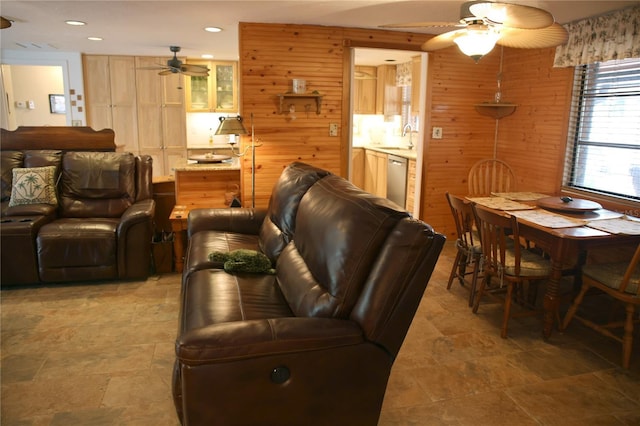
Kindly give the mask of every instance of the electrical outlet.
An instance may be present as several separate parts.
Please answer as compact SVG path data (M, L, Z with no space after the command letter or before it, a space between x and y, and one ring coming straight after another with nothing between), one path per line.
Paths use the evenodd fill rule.
M337 137L338 135L338 124L336 123L330 123L329 128L329 136L333 137Z
M441 127L433 127L432 130L432 138L435 139L442 139L443 132Z

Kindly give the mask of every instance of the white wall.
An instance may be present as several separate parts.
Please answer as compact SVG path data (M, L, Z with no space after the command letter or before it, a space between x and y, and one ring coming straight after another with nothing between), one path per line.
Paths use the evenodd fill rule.
M0 53L0 64L19 65L61 66L63 77L63 93L67 101L67 113L65 119L65 125L86 125L86 119L84 103L84 84L83 77L82 58L80 52L38 52L11 50L2 50ZM48 98L46 105L48 111ZM4 97L0 101L4 102Z
M66 114L57 114L51 113L49 102L49 94L55 95L64 94L63 74L61 66L8 65L11 76L12 86L5 85L10 100L9 108L15 115L15 126L66 126Z

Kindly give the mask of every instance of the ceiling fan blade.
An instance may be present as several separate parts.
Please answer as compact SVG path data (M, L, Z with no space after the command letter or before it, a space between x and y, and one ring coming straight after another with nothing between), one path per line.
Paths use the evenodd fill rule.
M434 27L461 27L465 25L458 22L449 22L444 21L440 22L419 22L396 24L387 24L378 26L381 28L411 28Z
M449 47L454 45L454 39L468 30L462 29L448 32L434 37L422 44L422 50L427 51L432 51L441 49Z
M184 69L182 69L179 71L183 74L190 76L196 76L196 77L200 76L205 77L209 76L208 70L204 72L200 71L196 71Z
M0 29L3 29L11 27L12 23L9 19L7 19L4 17L0 16Z
M530 29L508 28L503 27L500 31L501 36L497 42L498 45L516 48L545 48L558 46L564 44L568 38L568 32L562 25L555 23L548 27L540 29Z
M469 9L472 14L477 17L486 19L494 23L501 24L506 27L525 29L537 29L551 26L554 22L553 16L545 10L533 7L508 3L490 2L480 2L469 5Z
M158 74L161 75L167 75L178 72L179 71L175 71L172 69L166 69L164 70L159 72Z
M207 66L194 64L184 64L180 67L182 71L184 71L203 72L209 73L209 69Z

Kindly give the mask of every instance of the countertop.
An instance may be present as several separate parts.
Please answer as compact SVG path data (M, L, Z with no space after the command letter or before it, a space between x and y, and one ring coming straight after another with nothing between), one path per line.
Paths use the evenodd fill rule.
M417 160L417 152L415 146L412 150L405 148L398 148L390 147L382 145L365 145L363 146L355 146L352 148L361 148L375 151L398 156L406 158L410 160Z
M175 171L210 171L233 170L240 170L240 165L236 160L231 162L209 163L178 163L175 167Z

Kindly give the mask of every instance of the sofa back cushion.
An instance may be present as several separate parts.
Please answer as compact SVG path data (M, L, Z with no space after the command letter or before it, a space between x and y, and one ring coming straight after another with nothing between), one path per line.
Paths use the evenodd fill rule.
M287 166L274 186L269 203L267 215L261 227L260 232L259 244L261 251L267 255L274 264L286 245L290 242L295 230L298 207L301 199L310 187L319 180L332 173L301 162L295 162Z
M12 180L13 174L12 170L15 168L19 168L23 167L23 163L24 155L22 151L9 151L0 151L0 168L1 174L0 181L1 189L0 187L1 201L9 201L12 190Z
M365 282L388 237L398 222L410 215L391 202L363 191L338 176L332 175L316 182L301 199L296 216L296 227L292 242L284 249L277 262L279 285L295 316L311 316L348 318L359 297Z
M62 170L62 182L60 199L61 215L65 217L119 217L136 201L136 183L135 179L136 169L135 157L130 153L100 152L68 152L63 155Z

